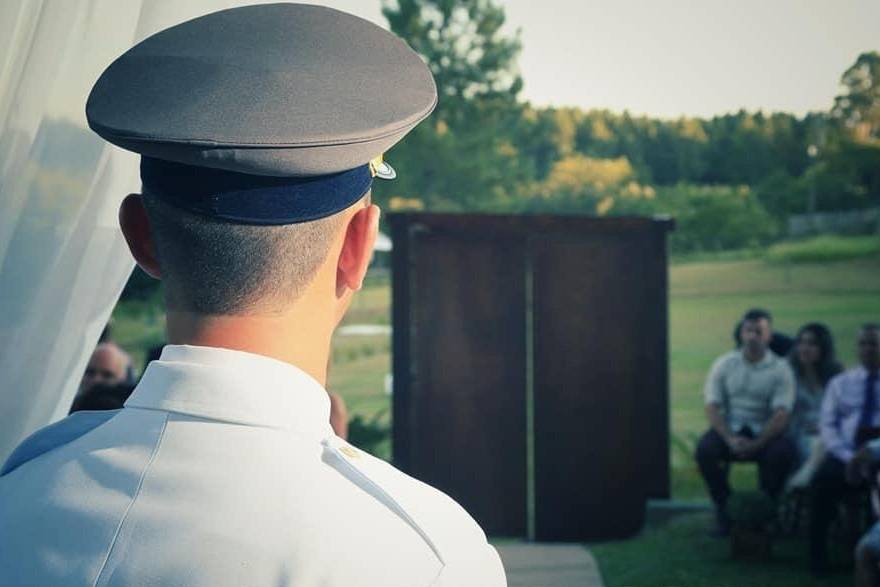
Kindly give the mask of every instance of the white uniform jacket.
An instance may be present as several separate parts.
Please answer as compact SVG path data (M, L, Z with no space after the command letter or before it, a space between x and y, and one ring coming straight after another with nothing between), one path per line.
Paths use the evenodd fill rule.
M321 385L298 368L266 357L218 348L170 346L149 367L123 409L110 412L79 412L32 435L12 454L0 474L0 584L7 586L66 586L395 587L495 587L507 585L500 559L475 521L451 498L338 439L329 426L329 398Z

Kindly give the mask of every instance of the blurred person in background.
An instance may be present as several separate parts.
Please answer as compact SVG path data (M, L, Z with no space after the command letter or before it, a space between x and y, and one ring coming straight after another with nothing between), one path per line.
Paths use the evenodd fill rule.
M113 336L113 319L111 315L110 320L105 325L99 337L98 344L108 343L116 346L121 349L120 345L116 342ZM129 356L128 362L128 366L126 370L126 383L133 385L135 385L137 381L137 375L134 364Z
M727 512L727 504L731 491L728 481L730 461L754 461L758 463L760 488L772 498L778 496L797 460L797 449L785 432L795 396L794 377L787 362L769 350L768 344L771 337L770 322L765 312L752 310L746 313L741 320L740 339L742 343L739 349L725 353L714 362L704 387L705 411L710 427L698 443L695 457L715 507L717 527L712 534L725 537L730 531L730 519Z
M796 341L787 335L773 329L772 324L772 316L769 311L761 308L752 308L745 313L749 315L765 318L769 326L767 333L767 344L769 349L778 356L783 357L788 356L795 342ZM735 324L732 336L735 342L736 348L740 348L742 344L741 335L742 319Z
M85 370L78 389L77 397L85 393L91 387L98 384L107 384L111 385L120 383L128 382L129 374L131 367L131 359L129 355L113 342L101 342L94 350Z
M875 587L880 585L880 522L875 522L871 528L863 535L856 546L854 554L855 562L855 587ZM877 489L880 485L880 476L877 471L880 466L880 440L876 439L870 441L856 453L847 465L847 478L859 483L869 483L871 487L871 499L873 512L876 519L880 514L880 494Z
M811 484L810 541L809 551L811 570L816 575L822 575L828 572L827 547L827 534L838 505L848 488L856 488L863 485L859 478L846 473L853 468L850 464L856 454L870 441L880 436L880 382L877 377L880 372L880 323L867 323L860 329L857 340L859 365L832 378L828 383L822 403L819 423L821 438L827 454L813 477Z
M160 358L163 349L165 345L163 344L159 344L153 346L149 348L146 354L144 362L143 371L145 371L149 363Z
M825 388L831 378L843 371L841 364L836 359L833 339L830 330L822 323L808 323L800 328L795 338L795 344L788 358L795 376L796 388L795 404L789 421L788 432L798 448L802 465L789 481L789 487L806 487L824 457L824 451L819 434L819 420L821 404Z
M71 414L81 411L90 411L117 410L122 408L125 402L132 393L134 386L125 382L111 384L99 383L92 386L82 394L77 396L74 401L69 412Z

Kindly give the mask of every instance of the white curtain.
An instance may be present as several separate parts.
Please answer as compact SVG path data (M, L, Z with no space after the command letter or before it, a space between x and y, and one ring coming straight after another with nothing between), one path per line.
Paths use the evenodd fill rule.
M66 415L85 365L134 265L117 225L118 204L126 194L140 190L137 156L106 144L87 128L84 111L88 91L107 65L133 44L159 30L206 13L239 5L260 3L273 0L0 0L0 465L22 438L39 428ZM380 16L378 0L313 0L378 21Z
M6 0L0 3L0 464L23 437L40 427L65 415L89 356L134 265L117 225L118 204L127 193L140 190L136 156L106 144L86 127L84 107L88 92L104 67L135 42L167 26L241 2L152 0Z

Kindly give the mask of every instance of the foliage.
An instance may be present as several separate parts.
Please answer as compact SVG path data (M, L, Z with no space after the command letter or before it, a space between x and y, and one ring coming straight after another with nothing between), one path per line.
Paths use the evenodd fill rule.
M862 209L880 200L880 145L856 140L852 129L876 118L880 102L877 93L877 52L863 54L842 76L844 90L830 113L815 112L799 117L790 114L741 111L707 119L683 117L671 120L579 108L540 108L517 100L521 85L517 62L521 46L520 33L504 34L505 14L497 0L384 0L383 11L391 28L423 56L436 77L440 98L436 113L388 155L402 172L397 183L376 186L374 193L379 204L436 211L523 213L638 214L670 213L678 218L678 228L671 240L674 252L688 252L761 245L778 236L788 215L816 211ZM747 189L749 194L738 199L730 194Z
M496 209L509 199L523 181L518 154L502 130L515 126L521 111L516 98L522 86L516 62L521 46L518 33L507 37L502 30L505 20L504 10L492 0L398 0L383 2L383 10L392 31L407 41L427 62L437 82L439 98L437 107L429 123L421 125L389 154L389 160L406 171L394 186L378 186L374 193L378 202L384 204L394 198L415 198L429 209L452 211Z
M397 0L393 2L386 0L383 4L382 11L394 33L406 40L427 62L436 80L439 96L435 118L453 129L475 121L473 117L486 103L498 108L512 105L523 84L516 66L516 59L521 49L518 32L513 38L504 37L501 30L505 20L504 10L492 0Z
M390 460L391 427L387 417L387 409L377 413L368 419L360 414L355 415L349 420L348 440L351 444L373 455L386 460Z
M858 209L880 204L880 141L872 144L841 140L831 146L825 157L804 174L807 181L815 181L815 190L818 198L816 209L828 211L848 209Z
M777 236L779 231L779 225L764 208L752 190L747 186L715 186L691 184L680 184L675 186L657 188L655 197L648 199L624 201L618 209L620 213L633 213L670 215L676 219L676 228L669 236L670 252L676 255L699 252L750 248L765 244Z
M767 115L742 111L706 120L684 117L674 120L660 120L598 110L583 111L575 108L526 108L509 132L517 152L534 166L535 179L543 179L552 167L554 161L575 153L597 158L626 157L631 163L640 182L664 185L686 182L718 184L755 184L774 172L780 171L799 177L810 164L807 148L818 130L828 127L825 115L810 114L801 119L785 113Z
M880 236L847 237L824 235L800 241L778 243L772 246L766 252L765 257L768 261L776 263L821 263L847 260L880 254Z
M569 193L575 195L585 189L601 193L610 188L618 187L633 177L632 167L626 158L606 159L595 159L578 154L568 156L557 161L554 165L544 187L548 196Z
M161 300L161 281L154 278L145 273L140 267L136 265L129 278L120 296L120 300L129 301L154 301L158 304Z
M532 185L528 200L524 204L526 210L532 211L566 213L576 212L603 215L612 211L617 202L654 198L654 190L649 186L642 186L635 179L633 168L626 158L605 159L588 157L580 154L572 154L555 162L546 179Z
M828 144L823 157L797 178L782 170L775 171L761 181L755 188L758 198L772 216L781 221L790 215L814 212L861 209L875 205L880 195L880 146L841 140Z
M805 176L795 177L783 170L778 170L765 177L755 188L755 194L758 200L771 216L782 222L789 215L806 213L810 205L810 199L815 193L816 185L811 183Z
M853 133L855 140L865 142L880 142L880 52L873 51L860 54L855 63L844 72L840 80L845 92L835 98L832 115Z

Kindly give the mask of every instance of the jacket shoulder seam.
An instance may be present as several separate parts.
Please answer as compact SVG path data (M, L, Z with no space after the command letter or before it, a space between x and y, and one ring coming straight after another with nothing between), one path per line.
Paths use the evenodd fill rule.
M139 496L147 474L151 467L158 453L164 437L168 421L168 414L165 414L160 432L150 457L142 472L133 496L118 524L103 561L93 583L93 587L97 587L100 583L126 521Z

